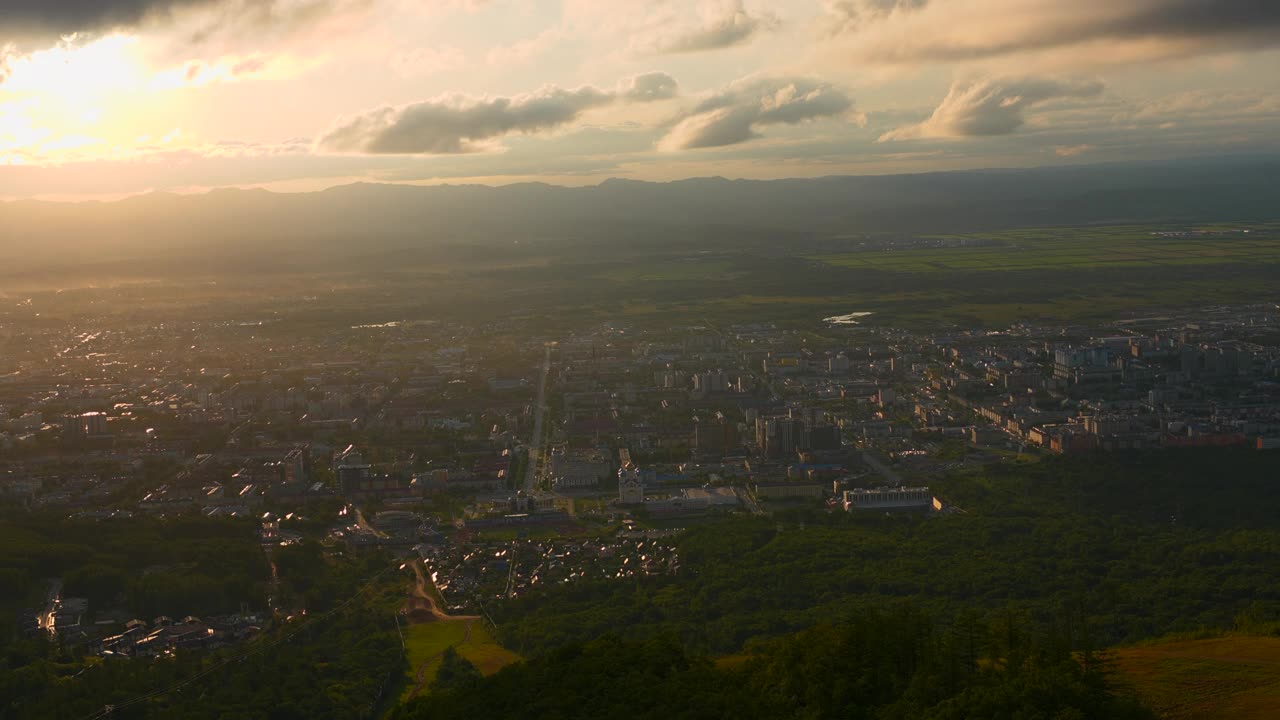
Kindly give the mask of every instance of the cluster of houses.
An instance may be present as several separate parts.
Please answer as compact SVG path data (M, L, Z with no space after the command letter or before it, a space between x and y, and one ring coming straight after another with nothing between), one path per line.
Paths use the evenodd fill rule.
M262 631L261 620L255 616L231 616L204 620L190 615L179 620L162 615L150 623L135 619L127 622L122 632L88 642L87 647L92 652L106 656L141 657L156 657L182 651L214 649L235 644L251 638Z

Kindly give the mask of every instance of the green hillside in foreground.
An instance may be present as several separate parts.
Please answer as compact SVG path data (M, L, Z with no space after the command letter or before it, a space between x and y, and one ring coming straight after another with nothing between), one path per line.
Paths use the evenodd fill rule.
M1230 635L1220 638L1164 641L1146 645L1118 649L1109 653L1119 677L1132 685L1138 696L1162 718L1169 720L1189 720L1195 718L1232 718L1236 720L1266 719L1275 718L1280 710L1280 637Z

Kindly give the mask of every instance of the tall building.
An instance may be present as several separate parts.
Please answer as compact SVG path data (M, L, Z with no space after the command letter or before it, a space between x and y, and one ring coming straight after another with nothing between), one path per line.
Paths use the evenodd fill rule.
M288 452L283 463L283 482L290 483L309 482L308 464L309 459L307 449L303 447L296 447Z
M64 441L69 442L79 441L85 439L85 429L80 414L68 414L63 417L63 432L62 436Z
M728 390L730 384L728 374L721 370L700 373L694 376L694 393L704 396L714 394L722 393Z
M367 488L372 475L371 466L364 463L362 457L353 444L334 454L334 470L339 490L346 495L356 494Z
M343 449L336 451L333 456L333 467L336 474L339 469L344 466L353 466L365 464L361 455L354 445L350 445Z
M807 428L803 420L784 417L779 418L756 418L756 442L766 455L773 457L779 457L791 454L797 450L809 447Z
M340 490L345 495L353 495L364 491L367 487L371 478L371 467L367 465L342 465L337 470L337 479Z
M106 414L99 412L89 412L79 416L83 426L83 434L90 437L98 437L108 435L109 433Z

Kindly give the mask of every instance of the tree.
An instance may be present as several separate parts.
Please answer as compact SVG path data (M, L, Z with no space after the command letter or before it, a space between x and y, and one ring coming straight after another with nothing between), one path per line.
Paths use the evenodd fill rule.
M453 646L449 646L442 654L441 664L431 687L431 692L445 692L469 688L482 678L480 671L470 661L458 654Z

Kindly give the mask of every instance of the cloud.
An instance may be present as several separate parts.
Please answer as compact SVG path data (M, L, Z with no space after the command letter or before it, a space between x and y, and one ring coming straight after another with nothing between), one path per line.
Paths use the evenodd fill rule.
M571 89L550 85L533 92L509 97L482 98L453 94L401 107L386 107L341 120L320 139L319 148L332 152L376 154L456 154L478 152L493 149L496 138L515 133L529 134L553 129L570 123L589 110L621 101L645 102L673 97L676 89L675 79L660 73L648 73L620 83L620 90L608 91L589 86Z
M742 0L714 0L700 5L697 17L691 19L670 15L655 17L650 30L637 36L633 43L633 49L643 53L659 54L696 52L726 48L745 43L761 32L776 28L779 24L778 18L770 13L750 14L746 9Z
M1030 78L957 82L930 117L921 123L896 129L881 135L880 141L915 139L1009 135L1026 123L1026 111L1054 100L1097 96L1103 91L1103 84L1097 81L1062 81Z
M222 0L4 0L0 5L0 27L4 28L0 41L11 41L26 37L38 37L44 39L55 39L60 36L111 30L121 27L134 26L149 18L195 7L212 5Z
M736 82L725 89L706 98L690 111L679 118L659 144L662 149L673 150L717 147L738 144L760 137L758 127L777 124L795 124L816 119L841 115L853 108L852 100L842 91L829 84L798 78L755 78Z
M623 98L635 102L645 102L669 99L675 97L678 92L678 84L674 77L660 72L651 72L636 76L622 83L620 87L620 93Z
M1192 55L1199 53L1280 45L1280 3L1268 0L1002 0L829 0L826 5L829 24L849 43L858 56L872 61L893 62L964 60L1085 45L1115 47L1116 53L1101 53L1101 57L1134 59L1133 51L1149 58ZM1095 59L1084 55L1079 60L1086 62Z
M884 20L896 13L908 12L923 7L929 0L827 0L825 6L832 31L854 31L866 24Z
M216 36L258 29L288 28L319 21L357 5L369 5L374 0L3 0L0 6L0 43L50 46L62 37L77 35L90 37L115 31L153 25L178 26L186 30L185 42L198 45Z
M162 69L168 83L206 84L215 80L234 80L263 74L269 68L277 76L326 61L333 36L349 37L369 19L377 18L374 10L394 0L0 0L0 84L8 80L4 65L13 65L49 49L85 47L115 36L136 40L144 66Z

